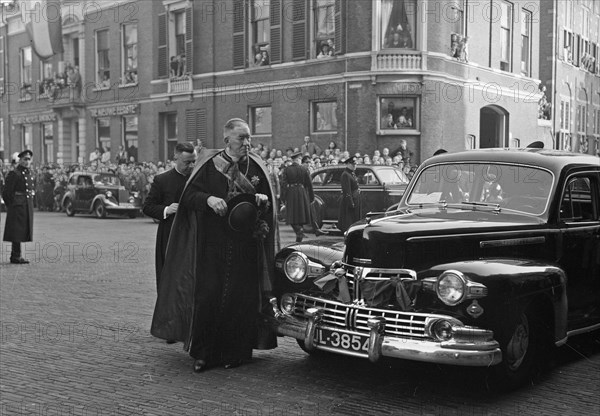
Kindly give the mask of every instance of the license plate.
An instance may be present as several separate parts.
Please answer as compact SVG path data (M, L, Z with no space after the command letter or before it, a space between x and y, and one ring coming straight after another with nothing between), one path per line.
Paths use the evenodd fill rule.
M352 333L342 332L325 328L316 328L315 343L319 345L347 351L362 353L368 353L369 341L369 336Z

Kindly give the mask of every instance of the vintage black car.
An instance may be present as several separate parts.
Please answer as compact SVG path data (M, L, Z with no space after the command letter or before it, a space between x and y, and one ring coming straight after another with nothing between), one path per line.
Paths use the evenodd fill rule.
M141 211L141 199L138 192L130 192L122 185L118 176L112 173L102 172L97 173L93 172L74 172L70 176L65 194L62 200L62 204L68 216L74 216L77 212L92 213L99 218L105 218L109 214L126 215L131 218L135 218Z
M355 172L360 189L360 218L364 217L368 212L380 212L399 202L409 181L407 177L402 170L392 166L374 165L357 165ZM329 224L337 224L339 213L339 206L341 199L341 175L346 167L345 165L332 165L315 170L311 175L312 184L315 196L314 206L318 225Z
M537 149L488 149L436 156L421 164L396 211L370 216L348 229L344 242L327 239L288 246L276 255L276 282L272 326L279 335L294 337L308 353L320 350L366 358L374 362L386 357L464 366L489 367L485 374L500 388L516 388L536 373L552 348L566 343L569 336L600 329L600 157Z

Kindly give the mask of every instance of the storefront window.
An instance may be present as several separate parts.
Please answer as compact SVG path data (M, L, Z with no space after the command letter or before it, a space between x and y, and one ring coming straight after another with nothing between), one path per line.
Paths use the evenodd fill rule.
M48 163L50 162L54 162L54 152L53 129L53 123L42 123L42 134L43 152L44 162Z
M96 142L101 154L105 152L107 148L110 149L110 118L97 118L97 140Z
M123 119L123 143L128 155L130 158L133 156L136 162L138 158L138 116L124 116Z

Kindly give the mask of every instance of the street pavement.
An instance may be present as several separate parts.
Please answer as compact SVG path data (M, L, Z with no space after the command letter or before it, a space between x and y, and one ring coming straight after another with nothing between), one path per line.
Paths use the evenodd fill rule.
M33 263L25 266L9 264L10 243L1 243L0 259L0 415L351 415L600 415L600 340L598 334L575 338L557 353L551 371L545 373L534 383L515 392L501 395L488 392L480 371L400 361L371 364L366 360L323 354L316 357L307 356L291 339L279 339L279 348L269 351L255 351L253 363L231 370L216 368L197 375L192 370L192 360L182 349L180 344L170 345L150 335L149 330L156 294L154 270L154 244L157 225L147 218L129 219L116 217L103 220L81 214L71 218L61 213L35 213L34 242L25 244L24 255ZM290 227L281 225L282 243L292 243L294 236ZM3 230L4 214L0 220Z

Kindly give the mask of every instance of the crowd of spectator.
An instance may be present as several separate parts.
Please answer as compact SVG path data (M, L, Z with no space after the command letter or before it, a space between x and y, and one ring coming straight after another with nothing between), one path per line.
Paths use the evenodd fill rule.
M76 171L101 172L111 172L119 176L121 183L128 191L139 192L143 201L150 189L154 176L172 168L172 160L167 160L163 162L137 162L125 156L126 152L121 146L118 153L112 157L106 158L102 157L105 152L83 164L60 165L56 163L40 164L34 164L33 171L36 181L36 194L35 205L39 210L52 211L60 211L64 208L61 205L62 197L66 191L69 174ZM306 136L302 145L298 147L289 147L284 150L275 148L270 148L260 143L253 144L252 151L258 155L264 160L275 184L279 182L279 178L284 168L292 163L291 155L298 152L302 152L304 156L303 163L311 172L324 166L340 164L352 156L356 157L357 164L394 166L403 170L410 178L416 167L412 159L413 153L407 149L406 142L402 139L398 148L391 151L387 148L376 150L371 154L352 153L348 151L341 150L333 141L323 150ZM0 188L5 175L15 165L5 165L0 167Z

